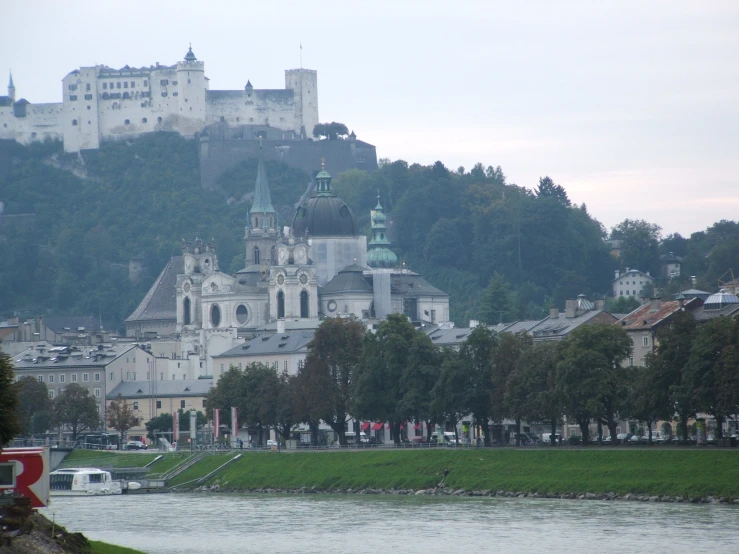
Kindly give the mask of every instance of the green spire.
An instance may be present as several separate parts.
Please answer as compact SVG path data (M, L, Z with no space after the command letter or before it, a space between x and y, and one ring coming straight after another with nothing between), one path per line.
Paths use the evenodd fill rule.
M260 136L260 149L257 174L254 197L249 214L257 213L264 214L276 213L271 203L271 196L263 158L263 146L262 139ZM268 218L263 217L261 226L268 229Z
M325 170L325 158L321 158L322 164L322 170L317 174L315 178L316 182L316 196L334 196L331 183L332 178L330 174Z
M372 228L373 236L368 246L367 262L370 267L377 268L391 268L397 266L397 257L390 249L391 242L387 238L386 217L382 206L380 202L380 196L378 190L378 201L372 219Z

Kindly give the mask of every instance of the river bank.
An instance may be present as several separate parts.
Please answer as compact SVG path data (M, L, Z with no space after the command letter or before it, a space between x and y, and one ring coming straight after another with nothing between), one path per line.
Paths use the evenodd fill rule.
M547 498L573 498L615 500L687 502L732 502L739 497L739 453L728 450L671 450L633 449L563 450L539 448L535 449L474 449L454 450L334 452L285 454L273 452L245 453L204 482L197 482L229 461L236 454L216 454L204 458L167 484L177 490L191 490L229 492L277 492L301 494L307 492L377 494L426 494Z

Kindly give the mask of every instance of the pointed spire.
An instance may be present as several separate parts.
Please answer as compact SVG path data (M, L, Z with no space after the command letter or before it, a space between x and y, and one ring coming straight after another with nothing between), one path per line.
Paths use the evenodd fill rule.
M191 43L190 43L188 52L186 53L185 58L184 56L185 61L189 62L196 61L197 59L192 50Z
M9 74L8 92L8 96L13 102L15 99L15 87L13 81L12 74L12 70Z
M250 213L269 214L276 214L271 202L271 196L263 158L263 140L260 135L259 142L259 157L254 197ZM261 228L270 228L269 222L267 217L263 217ZM273 218L273 224L276 225L276 218Z
M8 88L15 88L14 85L12 75L12 71L10 71L9 74L9 79Z

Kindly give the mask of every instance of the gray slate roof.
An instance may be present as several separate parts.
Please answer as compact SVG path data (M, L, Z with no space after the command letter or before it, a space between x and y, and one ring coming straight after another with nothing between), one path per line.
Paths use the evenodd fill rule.
M307 351L307 344L313 339L314 331L300 331L298 332L287 332L283 334L261 335L243 344L233 348L219 355L213 356L215 358L243 356L264 355L280 354Z
M391 274L391 285L395 292L401 293L405 297L432 296L448 296L448 294L433 286L420 275L413 272L404 272L403 274Z
M46 317L43 321L46 327L58 334L64 333L66 328L74 332L83 327L85 332L91 332L100 330L100 323L99 319L92 316L73 316L71 317Z
M710 309L706 310L705 305L698 308L692 311L694 318L699 322L704 322L717 317L724 316L733 316L739 314L739 304L728 304L719 309Z
M437 328L432 330L427 334L435 346L439 347L452 346L458 346L465 342L468 337L474 330L474 328Z
M128 343L105 348L99 351L96 347L56 347L46 350L42 354L30 348L11 359L15 370L59 369L94 367L104 367L126 353L134 349L142 354L147 354L137 344Z
M213 385L213 378L205 378L203 379L146 381L135 381L121 382L110 392L106 396L106 400L113 400L117 398L119 394L125 399L149 398L153 396L158 398L177 397L199 397L207 395Z
M557 318L547 318L529 330L529 334L535 339L544 339L561 338L567 335L580 326L587 323L592 319L602 313L605 313L611 317L614 323L617 319L603 310L591 310L572 318L567 318L565 313L560 313Z
M355 264L353 264L343 269L330 280L321 290L321 294L326 294L345 293L349 292L356 293L372 293L373 289L372 284L363 275L364 268Z
M169 261L166 266L137 308L126 320L131 322L136 321L167 320L176 320L176 307L175 288L178 275L184 273L184 256L174 256Z

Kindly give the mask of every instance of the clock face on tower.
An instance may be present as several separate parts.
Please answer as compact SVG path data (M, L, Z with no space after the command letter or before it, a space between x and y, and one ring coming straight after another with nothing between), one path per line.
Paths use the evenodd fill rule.
M279 285L283 285L284 283L284 275L281 274L277 276L277 281Z
M190 291L191 287L189 282L185 282L183 286L183 290L186 294L187 293Z
M308 280L308 278L306 274L301 274L299 278L300 283L302 284L306 284Z

